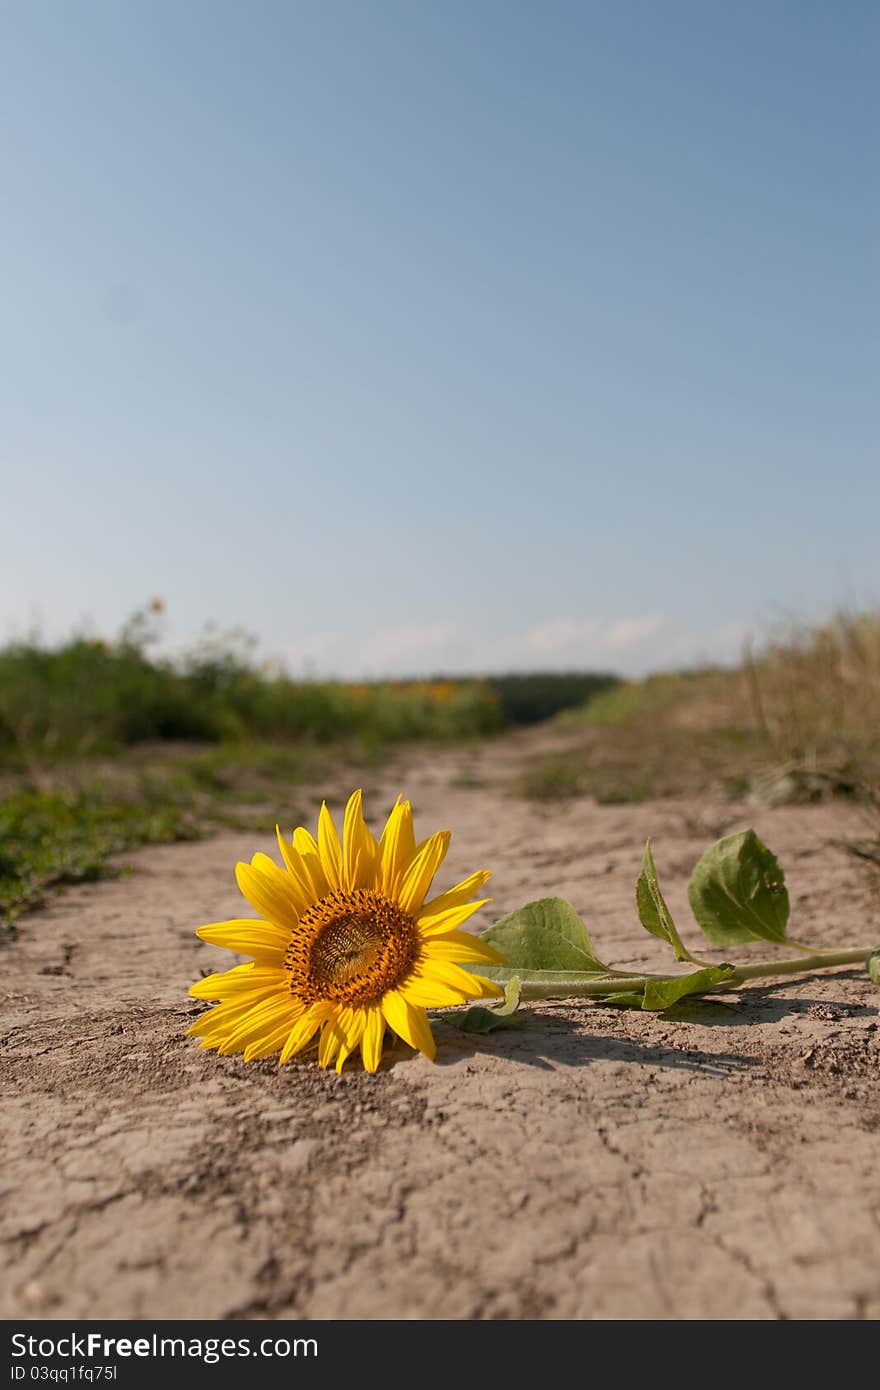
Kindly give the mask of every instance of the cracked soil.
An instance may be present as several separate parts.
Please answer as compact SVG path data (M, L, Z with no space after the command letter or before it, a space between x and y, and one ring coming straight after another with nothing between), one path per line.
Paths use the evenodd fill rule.
M530 1007L518 1027L475 1039L436 1017L437 1065L396 1046L373 1078L351 1063L340 1078L307 1061L284 1068L201 1052L184 1030L200 1007L185 991L200 974L233 962L192 935L196 925L240 914L234 862L270 845L265 837L231 832L200 843L156 848L135 855L133 876L77 889L20 922L16 939L3 950L2 1316L54 1318L684 1319L873 1318L880 1314L880 996L861 969L756 986L725 1002L693 1002L671 1018L561 1002ZM407 753L366 778L367 816L375 825L400 791L412 798L420 834L448 825L455 834L438 889L478 867L492 867L494 903L475 920L481 926L530 899L557 892L581 911L604 957L625 968L665 968L664 948L637 924L632 890L649 833L670 907L684 927L688 871L717 830L753 825L787 869L795 936L829 947L880 941L876 883L836 842L859 831L856 812L842 805L774 808L675 800L609 807L582 800L537 805L510 795L510 782L536 738L528 734L470 749ZM290 815L314 817L320 791L295 788Z

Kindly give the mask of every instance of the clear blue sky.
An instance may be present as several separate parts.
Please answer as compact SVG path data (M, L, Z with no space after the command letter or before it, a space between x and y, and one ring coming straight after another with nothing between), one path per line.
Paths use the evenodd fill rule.
M0 3L0 152L3 194L0 269L0 638L39 624L52 639L84 621L107 634L153 593L167 600L169 643L185 643L209 619L257 633L265 651L328 674L412 673L430 670L608 666L631 671L735 654L742 633L785 615L820 616L835 604L880 602L880 471L878 467L878 83L880 8L873 0L528 0L88 0Z

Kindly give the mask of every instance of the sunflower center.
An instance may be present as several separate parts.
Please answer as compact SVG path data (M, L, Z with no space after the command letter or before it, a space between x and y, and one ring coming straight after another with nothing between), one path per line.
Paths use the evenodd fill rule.
M307 1003L330 1001L352 1006L377 1002L388 990L395 988L409 976L419 956L421 944L416 923L395 903L373 889L335 890L310 907L293 931L285 960L291 994Z
M380 942L373 922L360 917L345 916L332 921L321 931L312 948L311 961L313 971L323 979L339 984L346 984L354 978L362 974L373 965L379 953Z

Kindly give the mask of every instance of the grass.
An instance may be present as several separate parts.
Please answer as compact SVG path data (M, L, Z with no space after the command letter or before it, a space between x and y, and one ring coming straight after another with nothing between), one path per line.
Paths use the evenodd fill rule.
M753 725L759 729L778 757L818 770L847 763L866 772L876 784L880 770L880 612L838 613L829 623L815 627L796 627L770 641L757 655L747 651L743 666L743 686Z
M880 783L880 613L840 614L819 628L788 628L756 651L747 649L739 669L660 674L600 691L580 710L559 716L558 727L571 733L570 747L537 760L520 778L518 791L537 800L589 795L603 803L624 803L662 796L687 796L710 792L722 798L750 797L776 803L846 797L877 808ZM875 853L869 839L865 854Z
M543 757L521 775L517 789L531 799L554 800L590 795L600 804L629 804L660 797L695 795L708 792L731 797L742 796L766 765L761 746L737 729L721 729L696 735L673 726L659 727L656 720L637 716L601 732L586 729L563 753Z
M23 911L43 903L49 893L69 885L113 876L121 871L121 866L112 866L111 857L121 851L145 845L198 837L199 832L187 808L162 799L133 803L114 799L102 792L26 790L6 796L0 804L0 925L8 928Z
M146 845L196 839L222 828L269 832L279 823L290 828L306 814L298 789L306 782L321 781L330 790L339 779L338 759L357 764L356 749L345 747L329 750L257 743L235 744L206 748L155 745L131 749L118 756L69 759L32 766L29 772L6 771L0 791L0 928L9 928L21 914L69 885L117 876L127 870L122 854Z

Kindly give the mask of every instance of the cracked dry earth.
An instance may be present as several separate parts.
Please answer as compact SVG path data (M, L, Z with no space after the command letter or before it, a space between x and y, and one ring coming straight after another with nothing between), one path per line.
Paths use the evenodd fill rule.
M375 1078L352 1066L340 1078L308 1061L286 1067L205 1053L183 1033L200 1006L185 995L189 982L231 960L193 937L194 926L240 913L233 863L270 844L240 833L139 853L133 877L81 888L25 919L3 957L5 1093L0 1315L50 1318L468 1318L609 1319L874 1318L880 1311L880 997L860 969L754 988L734 1001L692 1003L674 1018L552 1003L532 1008L520 1026L479 1040L437 1021L438 1065L398 1047ZM650 833L671 907L685 923L687 874L707 842L752 822L786 867L793 903L793 934L829 946L880 940L876 890L862 866L833 843L863 829L853 811L839 805L777 809L672 801L602 807L585 800L540 806L511 796L511 779L540 736L529 734L471 749L407 755L367 779L367 815L375 825L400 789L413 799L419 833L451 825L454 843L439 886L483 865L494 867L494 905L481 914L482 925L527 900L553 891L569 898L585 917L606 959L627 968L664 968L663 947L638 926L632 896L644 841ZM296 789L290 815L314 817L317 799Z

